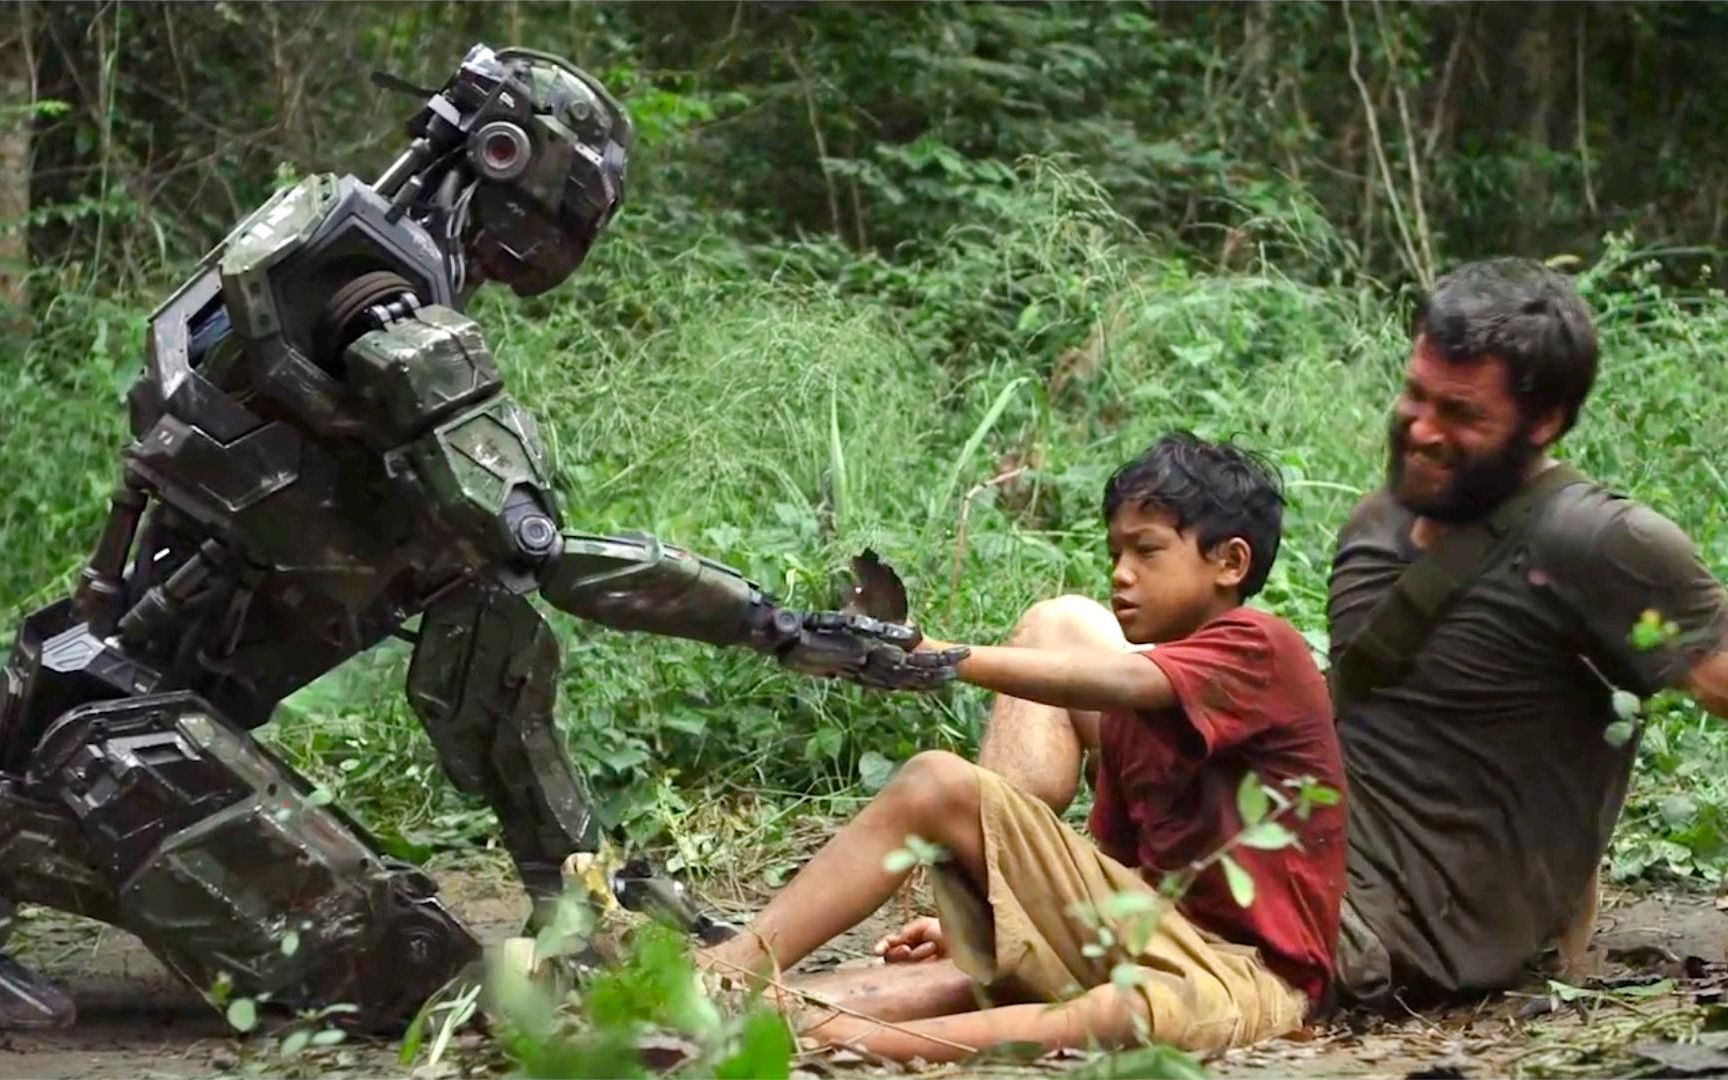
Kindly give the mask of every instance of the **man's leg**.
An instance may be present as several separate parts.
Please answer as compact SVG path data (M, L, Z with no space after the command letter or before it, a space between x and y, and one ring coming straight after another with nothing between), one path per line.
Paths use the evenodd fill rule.
M1064 709L1000 695L994 699L980 750L979 763L1062 813L1077 793L1083 752L1097 747L1098 713ZM1084 596L1067 595L1036 603L1024 613L1007 643L1016 646L1071 649L1090 648L1114 651L1130 648L1110 610Z
M700 960L724 973L787 968L827 941L862 921L893 895L908 871L890 871L883 866L888 854L903 847L909 834L940 843L948 852L951 863L975 883L986 880L976 767L949 752L925 752L909 760L876 798L817 853L744 932L729 941L699 953Z

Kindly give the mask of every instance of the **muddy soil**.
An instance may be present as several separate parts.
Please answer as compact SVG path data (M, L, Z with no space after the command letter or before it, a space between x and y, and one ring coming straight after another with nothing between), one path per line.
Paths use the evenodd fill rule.
M391 1043L354 1041L308 1058L284 1059L266 1039L235 1039L223 1020L192 989L173 978L128 934L88 921L42 911L23 921L13 943L21 957L60 980L77 999L81 1020L68 1032L0 1033L0 1077L201 1077L221 1075L407 1076ZM1506 1075L1514 1070L1531 1043L1529 1023L1544 1004L1539 982L1530 996L1509 996L1475 1007L1381 1023L1359 1031L1338 1023L1210 1061L1213 1071L1228 1077L1299 1076L1377 1077ZM1684 974L1688 956L1717 964L1728 962L1728 914L1703 894L1648 894L1611 896L1604 904L1595 945L1607 976ZM527 908L512 882L495 873L452 870L438 874L446 900L489 942L517 932ZM891 903L875 918L799 966L804 971L867 963L868 944L910 910L908 903ZM1591 1023L1583 1014L1540 1019L1550 1035L1558 1025Z

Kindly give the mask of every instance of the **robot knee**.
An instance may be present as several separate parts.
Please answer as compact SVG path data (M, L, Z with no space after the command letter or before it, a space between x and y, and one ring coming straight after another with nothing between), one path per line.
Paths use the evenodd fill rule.
M239 994L262 994L292 1006L355 1005L347 1022L358 1029L395 1027L480 952L476 941L436 898L435 884L424 873L384 861L362 829L311 797L306 782L192 694L178 693L99 703L73 710L50 728L28 782L37 797L57 799L77 819L95 864L106 874L117 899L117 922L137 935L173 968L203 987L226 974ZM282 947L291 932L299 947Z

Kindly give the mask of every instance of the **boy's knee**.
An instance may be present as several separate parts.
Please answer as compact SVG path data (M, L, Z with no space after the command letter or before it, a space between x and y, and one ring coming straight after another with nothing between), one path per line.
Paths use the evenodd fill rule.
M902 766L884 795L891 798L910 818L923 823L942 824L968 813L975 813L979 802L977 777L978 767L959 756L946 751L925 751L914 756Z
M1068 594L1039 601L1027 609L1017 623L1009 642L1016 645L1051 648L1075 647L1119 643L1122 639L1121 631L1112 613L1101 604L1085 596Z

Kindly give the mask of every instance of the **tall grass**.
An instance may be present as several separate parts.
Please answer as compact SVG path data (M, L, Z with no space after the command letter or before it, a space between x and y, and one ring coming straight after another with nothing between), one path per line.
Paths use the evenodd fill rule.
M829 606L847 555L871 545L907 574L916 617L942 638L998 641L1030 601L1062 591L1106 591L1098 493L1111 468L1171 427L1238 438L1281 464L1289 492L1286 540L1263 600L1323 646L1325 578L1336 529L1357 497L1379 482L1385 418L1407 347L1405 302L1368 284L1319 288L1288 281L1271 266L1229 276L1206 275L1158 251L1115 216L1086 179L1033 164L991 216L884 262L825 244L745 244L697 220L634 211L571 286L528 304L489 295L475 308L515 393L535 410L558 469L566 526L580 530L644 529L740 567L791 604ZM964 687L928 697L876 695L784 675L751 654L615 633L554 617L567 648L559 714L572 750L606 799L606 815L646 840L703 790L753 788L776 798L856 789L866 753L897 760L933 744L972 749L986 703ZM1616 240L1609 259L1580 278L1603 330L1604 372L1582 422L1563 450L1602 480L1669 513L1696 539L1716 572L1728 576L1728 532L1718 511L1725 498L1728 304L1714 292L1680 297L1659 291L1627 242ZM122 433L120 394L135 368L148 298L113 303L81 296L60 309L24 355L0 370L0 608L9 620L66 585L92 539ZM366 660L297 698L274 738L385 831L451 833L474 825L442 782L398 695L401 653ZM1671 796L1671 766L1646 781Z

